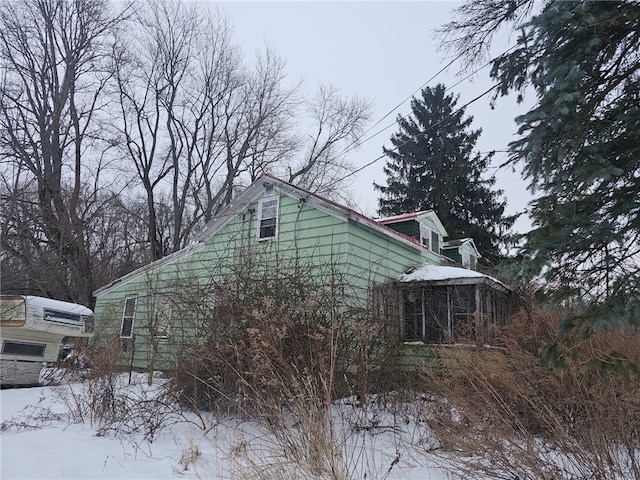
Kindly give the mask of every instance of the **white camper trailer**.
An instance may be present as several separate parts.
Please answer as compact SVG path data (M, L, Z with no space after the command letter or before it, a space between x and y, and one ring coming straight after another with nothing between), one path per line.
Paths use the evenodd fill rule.
M14 296L2 295L0 299L0 327L1 347L0 360L1 364L0 377L0 385L33 385L38 383L40 371L45 362L53 362L57 360L63 338L86 338L92 336L94 326L93 313L89 308L77 304L33 296Z

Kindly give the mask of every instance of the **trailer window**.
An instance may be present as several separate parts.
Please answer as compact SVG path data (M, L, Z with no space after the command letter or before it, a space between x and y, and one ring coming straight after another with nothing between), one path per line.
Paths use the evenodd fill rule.
M8 341L4 341L2 347L2 354L9 354L29 356L38 357L43 357L45 352L46 346L45 344L26 343L20 342Z
M82 315L73 313L60 311L44 308L44 317L46 321L66 324L77 325L82 326Z
M125 300L123 315L122 319L120 336L124 338L131 338L133 333L133 327L138 296L134 297L127 297Z

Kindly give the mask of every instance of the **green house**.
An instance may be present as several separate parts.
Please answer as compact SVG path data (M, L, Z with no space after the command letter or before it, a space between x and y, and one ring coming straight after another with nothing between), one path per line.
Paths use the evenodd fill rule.
M495 279L466 268L454 259L472 253L478 255L472 242L445 242L447 232L433 211L420 212L376 221L344 206L269 175L264 175L218 213L199 236L193 245L122 277L96 291L94 343L109 338L118 338L122 363L137 368L172 368L180 354L180 344L199 342L203 332L188 322L195 314L212 317L221 296L232 294L233 289L221 289L219 285L242 269L267 275L276 269L304 267L305 275L338 275L346 286L345 292L354 304L371 302L376 290L384 286L392 297L388 321L398 341L454 342L460 326L472 322L478 339L485 341L489 335L479 327L504 322L507 313L504 301L510 290ZM410 275L427 266L432 268L430 275ZM206 288L213 284L217 285L216 289ZM432 294L436 307L428 297Z

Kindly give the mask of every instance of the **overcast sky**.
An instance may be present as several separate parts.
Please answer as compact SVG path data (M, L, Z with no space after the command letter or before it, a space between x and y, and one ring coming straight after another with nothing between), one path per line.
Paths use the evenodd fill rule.
M234 39L242 48L247 60L267 43L285 58L291 79L303 77L310 92L316 90L319 83L330 83L339 88L343 94L356 94L372 100L374 111L372 125L393 110L368 136L383 130L380 134L365 142L360 149L350 154L350 160L358 167L366 165L382 155L382 145L390 146L390 135L397 130L394 120L398 114L406 115L410 113L408 97L419 94L420 88L451 60L438 50L438 41L434 37L434 29L450 19L452 11L460 2L429 1L415 2L311 2L300 1L278 2L265 1L255 2L215 2L226 13L234 28ZM525 112L535 99L531 96L520 107L511 99L500 99L492 110L487 96L468 106L466 113L474 116L473 128L482 128L483 132L478 143L479 151L497 150L493 164L501 164L506 158L504 151L508 143L516 138L515 116ZM480 71L473 79L461 81L457 73L460 66L454 65L427 84L443 83L459 96L458 107L466 104L489 88L488 67ZM360 209L366 214L375 216L378 194L373 188L373 181L384 184L385 178L382 169L385 160L381 159L358 174L354 183L355 195ZM493 171L498 179L497 188L505 190L509 213L523 211L530 198L519 170L512 172L510 168ZM500 53L507 48L509 37L504 35L494 45L494 53ZM515 226L521 232L529 229L529 222L524 218Z

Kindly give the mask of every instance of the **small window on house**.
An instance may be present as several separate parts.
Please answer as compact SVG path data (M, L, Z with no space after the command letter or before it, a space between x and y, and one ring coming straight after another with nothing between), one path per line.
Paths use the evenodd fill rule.
M430 249L431 235L431 230L427 227L426 226L421 224L420 227L420 237L421 243L429 249Z
M169 334L171 314L171 304L170 299L166 296L161 296L157 298L152 328L154 336L158 338L168 338Z
M440 247L439 236L436 231L431 231L431 250L436 253L440 254Z
M465 252L463 254L463 265L468 268L471 269L475 270L477 265L477 257L471 253Z
M405 338L408 340L417 340L423 338L423 303L422 292L419 290L410 290L412 291L405 292L403 300L404 333Z
M278 200L277 198L276 198L261 199L259 204L258 233L258 240L264 240L276 237L277 231Z
M420 230L421 243L425 246L430 250L436 253L440 254L440 246L439 237L438 233L432 230L421 223Z
M132 338L135 314L138 296L133 297L127 297L125 300L123 315L122 319L120 336L123 338Z

